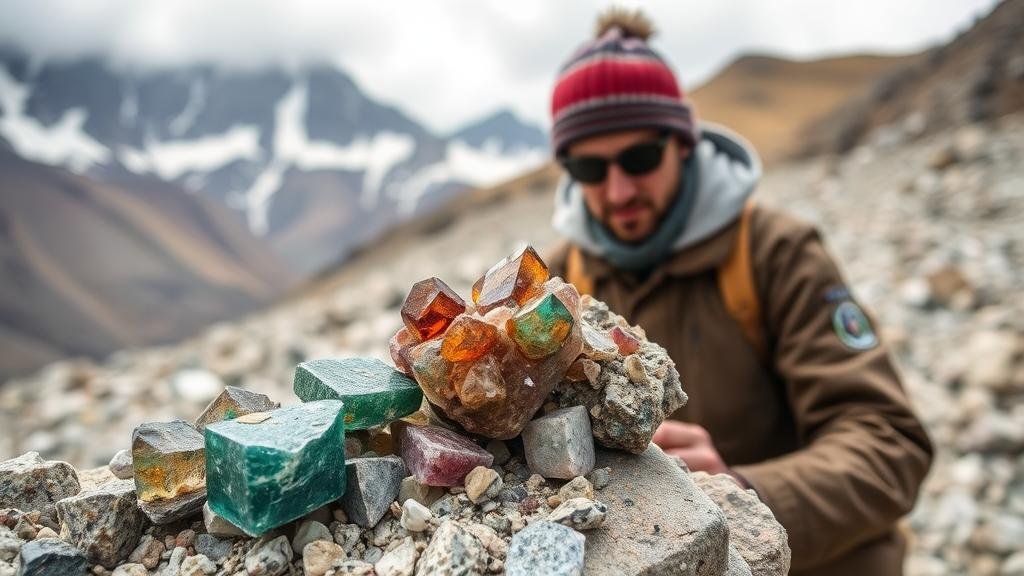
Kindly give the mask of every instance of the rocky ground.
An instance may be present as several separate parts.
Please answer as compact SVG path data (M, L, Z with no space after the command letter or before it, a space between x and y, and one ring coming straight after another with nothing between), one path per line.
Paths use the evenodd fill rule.
M874 141L841 158L823 158L780 167L767 174L759 194L764 202L780 205L820 225L843 264L854 293L874 311L884 336L892 343L908 389L937 446L937 457L916 509L906 523L913 536L907 566L908 574L1024 574L1024 319L1024 116L1006 117L998 125L970 127L916 141L911 124L884 130ZM233 324L218 325L179 345L118 353L102 363L71 361L54 364L32 376L8 382L0 390L0 461L34 449L48 458L66 460L81 468L104 465L116 451L129 445L132 429L144 420L194 419L225 384L242 385L281 399L291 398L292 370L299 361L323 356L360 354L388 359L387 340L400 325L398 309L411 283L436 274L462 294L487 266L526 242L545 248L556 240L548 227L550 195L540 191L480 209L416 240L355 261L326 289Z

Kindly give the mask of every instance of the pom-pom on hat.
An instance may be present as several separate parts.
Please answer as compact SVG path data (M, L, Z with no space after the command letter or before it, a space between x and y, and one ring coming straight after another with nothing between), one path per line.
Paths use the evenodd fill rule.
M648 128L663 129L677 134L686 146L693 147L698 139L691 107L673 72L662 58L648 46L647 41L655 32L651 23L641 12L612 9L598 19L596 38L580 47L561 68L552 95L552 149L556 156L562 155L569 143L582 138L615 131Z

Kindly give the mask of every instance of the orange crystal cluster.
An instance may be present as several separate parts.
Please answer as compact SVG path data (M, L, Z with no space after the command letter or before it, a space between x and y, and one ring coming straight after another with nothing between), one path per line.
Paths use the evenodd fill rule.
M582 351L583 345L580 297L575 288L558 278L550 278L547 266L532 247L527 247L495 265L474 284L471 304L466 304L441 280L433 278L415 284L401 310L405 325L391 340L391 354L397 367L416 379L429 402L470 432L493 438L508 439L518 435Z

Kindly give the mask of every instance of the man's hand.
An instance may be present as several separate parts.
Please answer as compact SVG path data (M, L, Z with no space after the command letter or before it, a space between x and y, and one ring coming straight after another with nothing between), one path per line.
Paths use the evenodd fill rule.
M731 473L714 446L709 432L699 425L669 420L663 422L655 432L652 441L668 454L677 456L683 460L692 471L703 471L710 474Z

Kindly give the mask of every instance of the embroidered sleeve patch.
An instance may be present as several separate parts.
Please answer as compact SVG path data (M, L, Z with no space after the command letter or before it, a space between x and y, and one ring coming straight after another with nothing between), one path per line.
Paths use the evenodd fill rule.
M856 350L867 350L875 347L878 343L878 339L865 314L855 302L849 300L839 304L835 309L832 316L833 328L841 342L849 348Z

